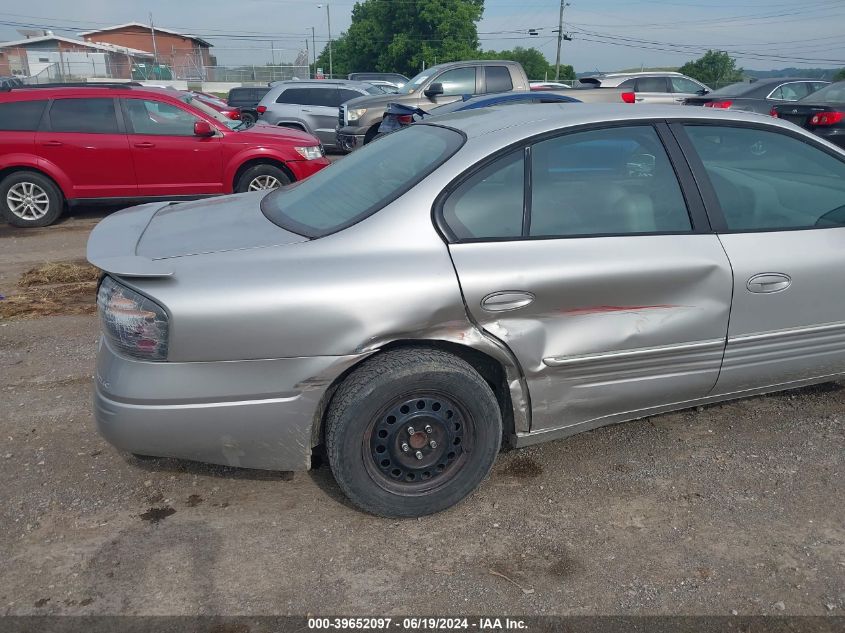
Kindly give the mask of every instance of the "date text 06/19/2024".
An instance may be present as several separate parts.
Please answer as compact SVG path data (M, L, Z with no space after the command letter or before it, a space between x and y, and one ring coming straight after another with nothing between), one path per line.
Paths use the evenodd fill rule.
M505 617L481 617L472 619L464 617L407 617L403 618L379 617L326 617L322 618L308 618L307 625L309 630L321 631L336 630L358 630L381 631L399 630L414 631L476 630L483 631L527 630L527 625L524 620Z

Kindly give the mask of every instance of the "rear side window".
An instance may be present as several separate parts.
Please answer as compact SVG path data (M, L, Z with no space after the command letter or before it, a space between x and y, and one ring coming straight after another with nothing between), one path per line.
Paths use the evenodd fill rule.
M636 79L629 79L619 84L618 88L630 90L634 90L636 85Z
M759 231L804 228L845 227L845 162L808 143L787 135L761 129L720 126L701 126L687 125L686 131L703 163L719 202L729 231Z
M55 99L51 107L49 115L52 132L67 132L113 134L118 133L118 128L114 100L109 98L81 98L77 99Z
M316 93L321 92L320 90L308 88L287 88L280 93L276 100L276 103L284 103L300 105L318 105Z
M770 98L778 100L795 101L808 95L811 89L811 84L808 82L794 82L781 85L771 93Z
M487 93L506 92L512 90L513 86L509 70L504 66L485 66L486 88Z
M642 77L637 79L636 90L638 92L668 92L666 79L662 77Z
M478 172L465 182L448 198L443 207L443 218L457 240L518 237L522 234L524 195L524 152L520 150L498 160Z
M320 237L346 228L374 213L413 187L456 152L464 142L463 136L453 130L425 124L417 124L387 135L375 142L368 144L328 168L293 186L272 192L263 199L261 207L266 217L283 228L308 237Z
M0 103L0 130L5 131L35 131L38 127L42 115L47 102L46 100L35 100L31 101L23 101Z

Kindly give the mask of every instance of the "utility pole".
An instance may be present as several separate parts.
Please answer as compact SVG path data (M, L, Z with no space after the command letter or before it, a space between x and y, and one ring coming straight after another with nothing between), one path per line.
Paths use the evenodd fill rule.
M559 20L557 44L557 48L555 81L559 81L560 67L561 49L563 37L563 19L564 9L567 4L564 0L560 0Z
M152 42L154 57L154 64L158 67L157 47L156 42L156 37L153 22L153 17L150 11L149 15L151 35L152 37Z
M330 5L326 3L327 20L328 30L328 40L329 62L329 78L333 78L333 71L332 48L331 21L330 20ZM322 8L323 4L318 4L317 7Z
M312 32L313 64L313 72L314 78L316 78L317 60L317 52L315 34L315 26L310 27Z
M309 65L310 66L310 60L309 43L307 37L304 39L306 50L306 61ZM309 69L308 77L310 80L311 76L311 72L309 67Z

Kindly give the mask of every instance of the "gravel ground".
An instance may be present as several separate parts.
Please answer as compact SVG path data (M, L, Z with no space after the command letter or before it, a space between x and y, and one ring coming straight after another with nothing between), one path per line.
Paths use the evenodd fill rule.
M833 384L671 414L597 430L567 440L502 454L491 477L468 501L445 513L417 520L385 520L362 514L346 504L325 465L307 473L269 473L207 466L174 460L139 461L110 447L94 433L90 397L97 327L94 315L74 315L0 320L0 561L0 614L407 614L452 615L462 613L533 614L790 614L845 615L845 385ZM0 225L0 294L11 294L21 273L39 263L82 259L87 234L104 212L83 211L51 228L23 231Z

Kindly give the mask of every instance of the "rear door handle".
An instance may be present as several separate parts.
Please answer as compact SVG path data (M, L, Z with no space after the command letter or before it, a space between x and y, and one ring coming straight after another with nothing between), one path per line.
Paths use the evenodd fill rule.
M747 288L750 292L764 294L779 292L787 289L791 284L791 277L782 273L761 273L755 275L748 279L747 284Z
M151 142L137 142L133 145L138 148L154 148L155 144Z
M47 141L42 144L43 146L48 147L58 147L63 145L64 144L58 141L53 140L51 141Z
M309 109L302 108L301 111L303 112L310 113L313 111Z
M481 307L485 310L491 312L496 312L513 310L521 308L530 304L534 301L535 297L532 293L524 291L499 291L486 295L481 302Z

